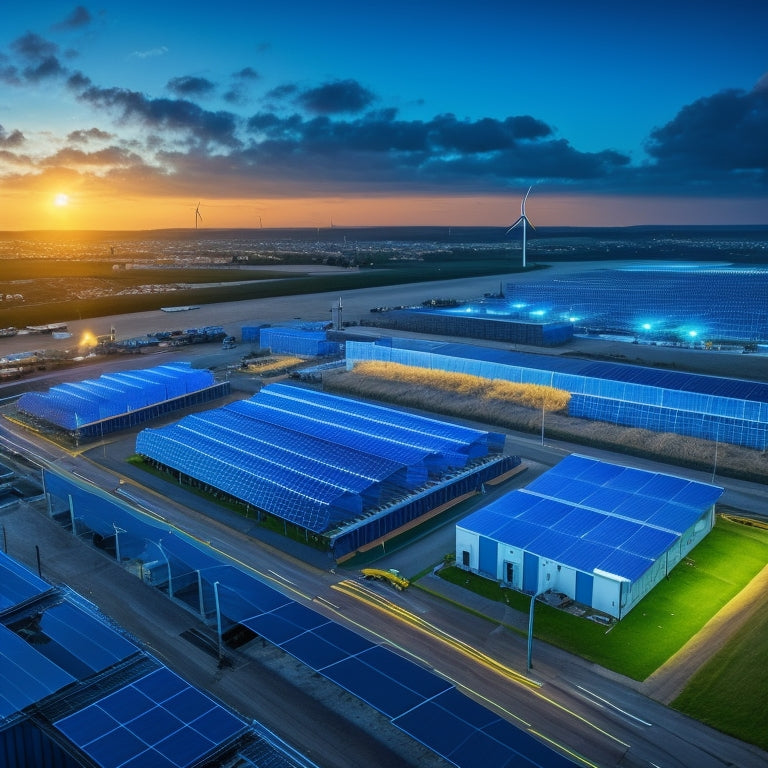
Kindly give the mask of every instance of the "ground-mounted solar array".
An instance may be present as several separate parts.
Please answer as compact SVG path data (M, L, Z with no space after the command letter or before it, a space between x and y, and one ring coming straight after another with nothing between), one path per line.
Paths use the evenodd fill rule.
M515 317L568 320L578 329L626 334L643 340L674 341L687 343L713 341L768 343L768 269L762 266L753 267L683 264L604 269L559 276L546 281L511 283L507 284L505 301L493 304L496 315L506 312Z
M391 338L371 343L349 341L346 346L347 367L352 367L356 361L378 360L516 382L550 386L570 392L569 415L659 431L670 432L764 450L768 445L768 383L655 369L632 365L539 355L462 344Z
M512 569L522 567L522 577L517 581L525 591L534 592L539 589L542 564L557 563L557 572L548 576L556 585L563 567L586 574L610 574L613 581L624 581L629 587L623 593L625 613L712 528L714 504L724 492L721 487L666 474L621 466L578 455L571 455L521 489L512 491L462 520L457 528L480 537L477 570L497 577L499 568L497 545L524 552L524 557L513 558ZM468 540L457 532L457 550ZM632 593L635 584L643 585Z
M210 371L191 368L189 363L172 363L148 369L133 370L104 374L97 379L58 384L44 392L27 392L22 395L17 404L18 411L32 418L59 428L81 434L98 434L131 425L176 409L192 402L203 402L223 394Z
M209 593L215 583L225 628L237 624L247 628L370 705L407 734L461 768L483 768L488 765L545 767L572 766L571 761L459 691L449 682L430 670L390 649L372 641L282 594L270 586L230 566L205 568L201 573L203 593Z
M461 470L501 454L504 436L422 417L413 414L288 385L271 384L248 400L233 402L221 408L187 417L168 427L143 430L137 437L136 452L155 462L318 534L422 487L427 482L451 471Z

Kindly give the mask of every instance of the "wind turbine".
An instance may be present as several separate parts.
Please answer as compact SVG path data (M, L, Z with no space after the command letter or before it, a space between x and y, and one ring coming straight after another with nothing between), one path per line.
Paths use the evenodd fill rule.
M201 215L199 210L200 204L200 202L198 202L195 212L195 228L197 231L198 227L198 221L202 221L202 215Z
M535 228L526 216L525 205L533 186L530 186L527 191L521 202L521 215L508 229L505 234L507 234L520 224L522 224L522 231L523 235L522 240L522 267L526 269L526 252L527 230L527 226L531 226L532 229L536 229Z

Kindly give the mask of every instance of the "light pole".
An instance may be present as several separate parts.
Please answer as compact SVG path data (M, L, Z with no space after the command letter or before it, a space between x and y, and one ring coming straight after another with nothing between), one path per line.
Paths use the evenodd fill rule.
M169 598L173 598L172 579L172 574L169 557L162 546L161 541L156 542L150 539L145 539L150 543L158 547L165 562L166 563L168 579L168 594Z
M121 562L121 558L119 542L119 533L124 533L128 532L124 529L120 528L117 524L113 522L112 525L115 532L115 545L116 561L119 565Z
M529 611L528 641L527 648L527 668L528 670L532 669L532 655L533 639L534 617L534 611L535 603L539 596L545 592L546 588L541 586L540 581L541 572L539 570L539 582L537 585L537 590L531 599ZM542 563L541 566L542 568L547 563Z
M213 585L215 601L217 624L217 640L218 656L220 663L223 657L222 644L222 629L221 612L219 598L219 583L217 580Z

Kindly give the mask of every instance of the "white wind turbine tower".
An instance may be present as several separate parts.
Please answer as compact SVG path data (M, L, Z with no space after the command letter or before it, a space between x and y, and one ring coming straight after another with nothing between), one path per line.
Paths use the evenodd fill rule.
M526 252L527 230L527 226L530 226L534 230L535 228L526 216L525 205L533 186L530 186L527 191L521 202L521 215L508 229L506 233L507 234L520 224L522 224L522 267L526 269Z
M195 210L195 228L197 231L198 227L198 222L202 220L202 216L199 211L200 203L199 201Z

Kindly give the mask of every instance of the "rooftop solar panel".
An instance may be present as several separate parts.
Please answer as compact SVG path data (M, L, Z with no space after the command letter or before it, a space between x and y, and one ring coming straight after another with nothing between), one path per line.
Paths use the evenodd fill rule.
M75 681L74 677L39 653L35 646L28 643L5 626L0 625L0 704L6 711L0 711L0 716L5 716L21 710L55 692Z
M421 703L425 699L404 685L365 663L358 657L350 657L323 670L323 674L343 688L367 703L391 719L395 718Z
M16 605L30 598L43 593L50 589L50 585L8 556L0 550L0 612Z
M584 535L584 540L592 541L613 546L621 546L631 537L644 530L640 523L612 516L604 516L603 521L598 525L593 528Z
M659 473L613 465L578 455L571 455L523 489L513 491L467 517L459 527L499 541L586 572L599 568L629 579L637 578L646 571L652 558L660 557L675 540L699 520L722 493L722 488ZM520 501L525 499L525 509L516 511ZM499 520L506 516L506 524Z
M639 580L643 575L653 564L653 559L642 557L638 555L620 550L614 549L607 554L605 558L599 566L600 570L616 575L631 582Z
M84 752L102 768L118 768L131 761L136 765L164 765L186 768L231 739L247 727L246 723L225 709L208 696L185 682L163 666L144 677L109 694L81 710L54 723L55 727Z

